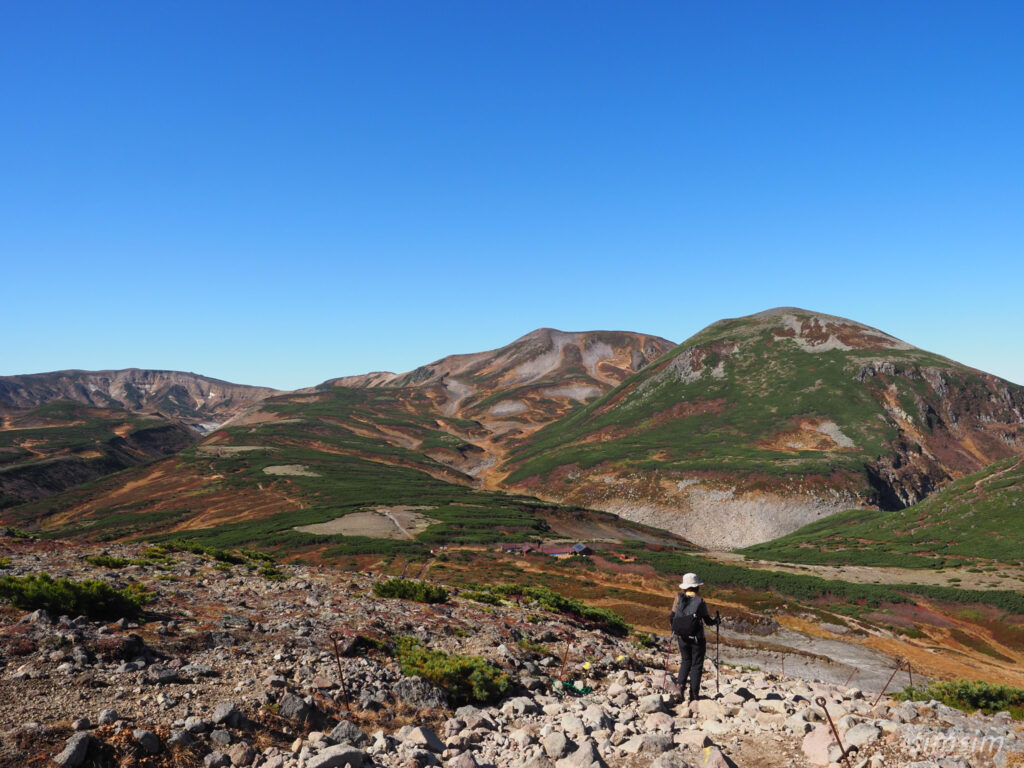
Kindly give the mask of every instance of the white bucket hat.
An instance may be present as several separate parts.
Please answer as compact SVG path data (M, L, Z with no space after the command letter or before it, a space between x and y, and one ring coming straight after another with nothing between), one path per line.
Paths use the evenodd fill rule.
M704 584L699 579L695 573L685 573L679 586L680 589L685 590L701 586Z

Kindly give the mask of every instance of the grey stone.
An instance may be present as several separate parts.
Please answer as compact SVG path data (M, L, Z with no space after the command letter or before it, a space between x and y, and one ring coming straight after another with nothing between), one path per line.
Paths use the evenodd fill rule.
M59 768L76 768L84 762L91 738L88 733L80 732L71 736L67 741L64 750L52 758Z
M184 730L176 730L171 733L166 742L168 747L186 747L194 743L194 739L188 731Z
M292 693L286 693L282 697L278 705L278 714L286 719L303 722L309 719L314 709L300 697Z
M854 726L847 731L844 738L846 744L860 748L877 740L881 735L881 729L875 726L865 723L861 723Z
M162 747L159 737L154 732L144 729L137 729L133 731L133 737L142 747L146 752L152 755L158 754L161 751Z
M671 751L665 753L660 756L650 764L650 768L694 768L693 764L687 762L681 754L677 751Z
M581 743L578 749L567 757L556 762L556 768L608 768L600 756L598 752L597 747L593 740L587 739Z
M218 750L213 750L203 758L203 762L204 768L227 768L230 764L230 758L224 753Z
M672 736L668 734L661 734L645 733L633 737L621 745L620 749L627 754L651 753L656 754L667 752L675 747L675 743Z
M479 768L479 764L473 756L471 752L467 751L463 751L451 759L445 764L447 768Z
M369 738L367 734L355 724L347 720L343 720L337 724L327 737L336 743L345 743L356 746L366 746L369 742Z
M545 753L550 759L555 760L561 759L568 754L569 742L564 733L557 731L553 731L542 739L542 747Z
M88 730L92 727L88 717L76 718L72 723L72 728L76 731L83 731Z
M308 759L305 764L307 768L343 768L347 764L354 768L361 768L365 757L362 751L349 745L334 745L326 748Z
M430 729L426 727L420 726L411 729L404 738L404 742L425 747L429 750L436 753L440 753L444 751L445 747L437 735Z
M518 768L554 768L554 764L545 755L539 755L524 763Z
M196 716L190 716L186 718L184 725L186 731L193 734L202 733L210 729L211 725L208 721Z
M640 713L647 714L664 711L664 703L660 694L652 694L640 698L637 703L637 708Z
M397 699L411 706L423 709L439 709L448 707L448 702L445 694L439 687L418 676L414 676L400 679L393 687L392 691Z
M116 710L108 708L100 711L97 718L98 726L114 724L119 718Z
M231 762L232 766L243 768L251 765L255 759L256 753L253 747L249 743L241 742L232 746L227 750L227 754Z
M220 702L215 707L211 719L214 724L226 724L232 727L237 726L240 716L235 702Z
M232 739L231 735L227 730L221 729L217 729L212 731L209 738L213 744L219 747L225 747L231 744Z
M188 664L181 667L179 671L179 675L184 678L193 679L199 677L215 677L217 674L211 667L197 664Z

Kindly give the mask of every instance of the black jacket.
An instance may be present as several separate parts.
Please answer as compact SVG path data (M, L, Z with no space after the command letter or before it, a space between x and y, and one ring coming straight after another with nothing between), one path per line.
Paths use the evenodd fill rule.
M670 625L677 612L681 612L688 605L691 600L697 601L696 608L694 612L699 620L696 635L698 642L704 640L704 624L711 626L715 624L715 620L710 616L706 603L700 595L696 595L692 597L688 596L683 592L678 592L674 601L669 619Z

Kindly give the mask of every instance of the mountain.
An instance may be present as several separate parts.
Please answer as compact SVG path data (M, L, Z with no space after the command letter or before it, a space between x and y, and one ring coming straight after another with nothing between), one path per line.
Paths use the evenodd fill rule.
M951 481L997 460L1024 452L1024 388L915 347L886 333L854 321L795 308L781 308L712 324L596 401L522 440L510 450L501 469L502 487L608 511L678 533L705 546L727 548L749 545L778 537L829 514L858 506L894 511L914 503Z
M427 415L461 443L449 439L436 446L426 446L430 455L483 482L510 445L543 426L565 416L608 391L673 347L673 343L657 336L619 331L568 332L545 328L530 333L501 348L480 353L452 355L403 374L381 372L330 380L316 388L321 391L336 387L376 390L381 409ZM404 446L423 445L421 437L405 435Z
M762 559L808 563L852 563L871 566L928 567L969 564L977 558L1018 565L1024 564L1024 457L1014 456L990 465L943 488L917 504L900 511L854 510L838 514L804 527L787 536L743 550L745 555Z
M180 451L197 441L198 435L180 423L158 416L145 416L117 408L96 408L69 401L55 401L33 408L22 409L0 408L0 509L44 498L69 488L136 465Z
M159 414L179 421L202 433L211 431L255 402L278 392L268 388L235 384L185 372L136 369L93 371L68 370L46 373L0 377L0 409L28 409L59 400L70 401L97 408L116 408L136 413Z
M417 534L414 541L493 541L543 538L549 529L572 530L579 537L580 524L566 521L576 514L589 516L591 530L613 529L612 537L644 538L642 526L626 525L609 515L564 510L531 498L484 491L483 479L510 442L604 393L672 344L656 337L616 332L568 333L542 329L492 352L453 356L405 374L376 374L355 387L352 379L329 381L315 388L263 398L209 436L201 444L167 459L41 503L21 505L4 516L7 522L66 535L113 537L185 531L227 539L301 541L302 547L325 549L337 539L296 535L294 528L328 523L351 512L379 507L427 507L434 527ZM366 541L362 547L381 547Z

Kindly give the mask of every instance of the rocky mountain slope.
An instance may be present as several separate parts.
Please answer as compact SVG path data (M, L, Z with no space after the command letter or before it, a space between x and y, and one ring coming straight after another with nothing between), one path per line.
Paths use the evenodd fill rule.
M96 408L69 401L55 401L33 408L0 408L0 509L44 498L81 484L182 450L198 440L198 435L181 423L158 416L143 416L116 407Z
M611 331L565 332L553 329L538 329L497 350L449 356L404 374L376 373L327 381L319 389L337 386L386 390L393 396L396 409L437 416L443 428L472 443L475 456L446 457L473 477L485 477L509 444L575 410L579 405L594 400L672 348L673 343L659 337L636 333Z
M69 544L0 538L8 576L18 578L42 573L75 579L98 578L117 587L136 585L154 594L141 617L101 620L0 606L0 766L115 766L227 765L277 768L452 766L459 768L645 768L826 766L842 760L828 720L834 722L852 765L977 768L1018 766L1024 754L1024 731L1008 714L968 714L934 701L902 702L876 694L888 681L884 665L848 688L844 680L770 673L729 664L730 653L745 643L742 630L727 623L719 676L708 662L701 702L683 703L671 684L674 657L666 677L663 637L651 647L640 638L616 637L530 601L484 604L466 592L434 606L375 596L376 577L299 566L231 565L208 555L115 546L100 559ZM481 701L456 684L460 677L416 676L423 667L406 667L401 649L418 645L450 659L474 658L479 678L505 676Z
M750 557L805 563L854 562L864 565L938 567L979 559L1024 565L1024 457L1015 456L995 463L956 481L909 508L899 511L857 510L841 513L800 529L789 535L745 550Z
M115 408L143 414L157 414L180 421L201 433L208 432L236 415L250 405L276 392L269 388L235 384L185 372L136 369L93 371L68 370L46 373L0 377L0 409L30 409L53 401L71 401L97 408Z
M1024 453L1024 388L914 347L883 332L850 320L792 308L781 308L709 326L596 401L522 440L507 454L502 486L606 510L683 534L700 544L722 548L753 544L782 535L829 514L861 505L890 511L911 505L945 484L997 460Z

